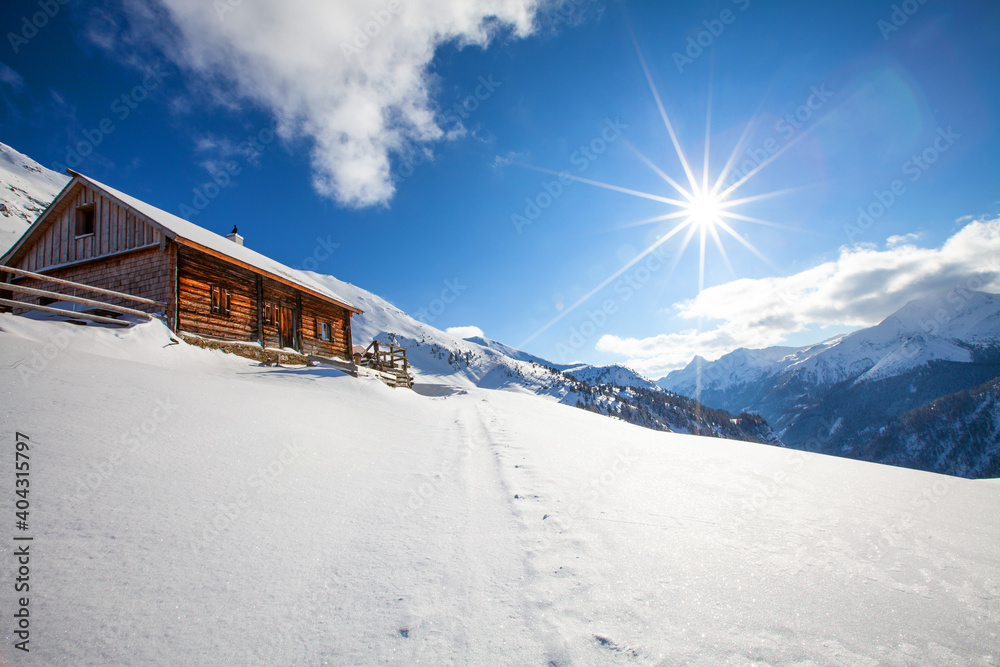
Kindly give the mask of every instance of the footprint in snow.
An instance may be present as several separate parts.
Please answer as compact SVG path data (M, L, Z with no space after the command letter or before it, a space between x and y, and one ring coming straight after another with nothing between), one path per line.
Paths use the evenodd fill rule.
M615 652L627 654L636 659L639 655L638 652L634 649L625 648L618 645L608 638L594 634L594 639L603 647Z

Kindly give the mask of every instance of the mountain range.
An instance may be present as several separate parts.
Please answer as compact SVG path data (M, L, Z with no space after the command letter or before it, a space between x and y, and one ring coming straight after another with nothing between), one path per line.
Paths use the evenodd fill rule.
M759 413L773 425L783 443L790 447L971 477L996 475L1000 449L1000 414L989 384L1000 375L1000 296L958 287L909 303L875 326L804 347L775 347L757 350L738 349L712 362L700 358L658 380L660 387L700 399L705 404L727 410ZM951 419L946 423L939 419L940 406L946 406ZM944 452L944 442L956 443Z

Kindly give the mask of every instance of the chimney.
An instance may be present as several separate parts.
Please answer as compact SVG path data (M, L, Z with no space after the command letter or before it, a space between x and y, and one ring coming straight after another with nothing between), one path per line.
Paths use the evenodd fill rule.
M225 237L242 247L244 238L238 234L237 227L235 224L232 232Z

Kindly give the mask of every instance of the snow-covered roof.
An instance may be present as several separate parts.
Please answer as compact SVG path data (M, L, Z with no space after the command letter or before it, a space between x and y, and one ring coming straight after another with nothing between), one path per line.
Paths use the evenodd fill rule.
M361 310L339 295L302 272L291 268L262 254L186 220L119 191L82 174L66 170L80 181L122 203L164 230L168 237L179 237L248 265L261 271L291 282L332 300L360 314Z

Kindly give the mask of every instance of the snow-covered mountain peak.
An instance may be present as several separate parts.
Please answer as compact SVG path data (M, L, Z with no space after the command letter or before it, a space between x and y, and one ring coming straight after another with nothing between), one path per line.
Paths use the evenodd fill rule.
M6 144L0 143L0 255L12 246L28 227L55 197L70 179L68 175L62 174L47 168Z
M534 363L551 368L563 371L573 367L575 364L559 364L507 345L498 341L478 336L474 336L463 339L465 340L495 351L505 355L511 358Z
M971 362L970 347L1000 344L1000 296L981 292L950 290L928 297L911 301L877 325L804 347L773 347L755 350L740 348L710 363L697 357L685 368L671 373L657 382L662 387L688 395L700 388L724 391L756 382L763 378L788 373L796 374L799 380L812 385L825 385L850 380L864 381L898 375L935 360Z
M762 349L739 348L711 362L698 355L684 368L673 372L657 381L657 385L663 388L684 393L696 387L709 385L716 388L725 389L742 385L766 375L779 363L809 348L776 346Z
M874 328L887 335L908 336L923 334L949 340L959 340L972 344L981 343L988 344L1000 340L1000 295L970 290L951 289L926 298L911 301Z
M662 389L652 381L642 376L633 370L618 364L603 366L595 366L583 364L565 370L566 374L594 385L611 385L621 387L630 387L658 391Z

